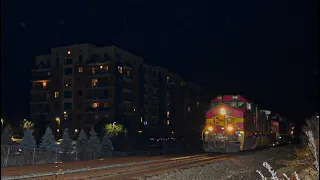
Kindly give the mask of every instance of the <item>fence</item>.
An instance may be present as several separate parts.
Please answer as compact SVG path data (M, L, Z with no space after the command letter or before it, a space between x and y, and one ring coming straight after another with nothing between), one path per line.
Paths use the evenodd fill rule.
M77 161L84 160L89 160L101 158L112 157L136 156L153 155L159 155L161 151L150 151L128 152L102 152L82 153L84 154L74 152L66 153L59 152L58 150L49 150L37 148L21 148L18 146L13 146L1 145L1 167L16 166L36 164L45 164L59 162Z

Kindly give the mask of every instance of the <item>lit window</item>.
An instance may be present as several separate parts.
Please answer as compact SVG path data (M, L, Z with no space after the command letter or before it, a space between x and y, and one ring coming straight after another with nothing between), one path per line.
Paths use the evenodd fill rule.
M170 120L167 120L167 125L170 125Z
M105 107L103 108L107 108L108 106L108 102L104 102L103 106Z
M189 106L188 108L188 112L190 112L191 108Z
M122 75L122 70L123 70L121 66L118 66L118 70L120 74L121 73Z
M95 67L93 67L91 68L92 74L95 74Z
M72 79L67 79L65 82L65 86L67 87L72 86Z
M83 67L78 67L78 72L81 72L79 73L83 72Z
M92 79L92 87L95 87L98 81L98 79Z
M104 70L105 68L105 72L106 71L110 70L108 69L108 65L105 65Z
M126 74L129 78L130 76L130 71L127 71Z
M47 82L46 81L42 82L43 89L44 88L48 87L47 86Z
M167 111L167 117L171 116L170 115L170 111Z
M199 107L199 102L197 102L197 107Z
M142 124L143 118L143 117L140 117L140 121Z
M58 98L59 96L59 92L55 92L54 94L55 98Z
M101 64L100 69L103 69L103 66Z
M69 56L71 53L71 51L69 49L67 53L68 53Z
M96 108L99 107L99 102L94 102L96 103L92 103L92 108Z

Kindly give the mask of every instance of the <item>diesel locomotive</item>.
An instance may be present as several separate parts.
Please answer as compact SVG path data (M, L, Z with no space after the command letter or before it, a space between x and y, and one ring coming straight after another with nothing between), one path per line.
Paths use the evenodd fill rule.
M240 95L227 95L223 96L219 96L211 101L210 108L206 113L206 125L202 133L203 148L205 152L238 152L244 150L257 149L255 148L270 146L274 146L293 142L294 134L294 124L285 118L280 116L280 114L265 110L260 109L257 104L249 101Z

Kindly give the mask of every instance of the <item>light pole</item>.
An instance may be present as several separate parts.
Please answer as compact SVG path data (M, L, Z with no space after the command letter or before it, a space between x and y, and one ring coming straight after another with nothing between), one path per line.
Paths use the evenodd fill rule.
M59 135L60 123L60 118L58 117L56 117L57 127L57 136L59 139Z

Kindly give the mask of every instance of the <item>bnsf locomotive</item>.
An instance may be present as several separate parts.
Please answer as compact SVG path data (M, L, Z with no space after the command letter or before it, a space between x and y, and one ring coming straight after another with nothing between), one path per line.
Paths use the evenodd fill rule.
M202 134L203 148L205 152L236 152L244 150L254 149L259 147L270 146L281 144L292 143L294 136L294 125L286 119L282 117L277 113L273 113L267 110L260 110L257 105L247 100L239 95L226 95L224 96L219 96L211 101L211 107L206 113L206 126Z

